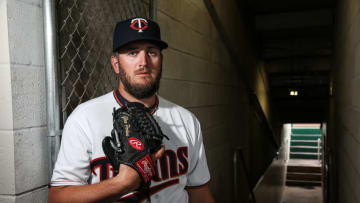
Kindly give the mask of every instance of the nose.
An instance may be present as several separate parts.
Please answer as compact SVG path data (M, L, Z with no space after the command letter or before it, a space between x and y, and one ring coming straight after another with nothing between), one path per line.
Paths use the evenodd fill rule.
M147 66L148 62L148 57L145 51L141 51L139 55L139 65L142 66Z

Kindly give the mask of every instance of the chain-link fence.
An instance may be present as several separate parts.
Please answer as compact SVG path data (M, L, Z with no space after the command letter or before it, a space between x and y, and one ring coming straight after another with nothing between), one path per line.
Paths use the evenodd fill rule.
M60 77L61 97L62 123L64 123L67 117L74 109L79 104L90 99L104 94L114 89L117 84L117 78L112 69L110 62L110 57L112 53L112 44L113 30L117 21L137 16L140 17L149 17L151 0L58 0L57 5L58 37L59 71Z

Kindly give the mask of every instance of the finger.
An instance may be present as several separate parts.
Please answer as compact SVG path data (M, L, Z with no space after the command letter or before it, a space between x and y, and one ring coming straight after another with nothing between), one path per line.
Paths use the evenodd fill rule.
M163 155L165 151L165 147L163 144L160 149L156 152L151 155L153 160L155 161L156 160L160 159Z

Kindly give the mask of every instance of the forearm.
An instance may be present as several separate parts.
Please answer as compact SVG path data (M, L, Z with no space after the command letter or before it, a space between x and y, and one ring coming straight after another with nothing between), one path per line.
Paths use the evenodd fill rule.
M212 193L206 193L208 194L204 194L200 196L201 195L190 195L189 198L189 203L215 203L215 201L211 194Z
M188 193L189 197L189 203L215 203L215 201L210 191L210 183L208 183L206 184L198 187L188 188L186 189Z
M127 188L116 182L117 181L115 178L107 180L97 184L78 186L68 186L52 187L50 190L48 201L50 203L73 202L85 203L96 202L112 202L117 199L122 195L130 191Z
M76 202L79 203L107 202L112 202L117 199L119 199L122 195L130 192L138 188L140 184L141 180L134 169L126 170L127 166L122 165L121 167L122 171L119 175L115 177L101 182L96 184L85 185L79 186L66 186L52 187L50 190L48 200L49 203Z
M200 198L189 198L189 203L215 203L215 201L211 195L209 196L204 196Z

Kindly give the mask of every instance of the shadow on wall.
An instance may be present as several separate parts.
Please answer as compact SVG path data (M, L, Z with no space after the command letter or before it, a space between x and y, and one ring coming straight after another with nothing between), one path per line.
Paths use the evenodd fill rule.
M285 185L286 163L288 159L288 148L290 136L291 128L291 124L284 124L282 129L281 138L281 144L277 156L273 160L259 180L253 190L255 194L256 203L277 203L281 202L283 191Z

